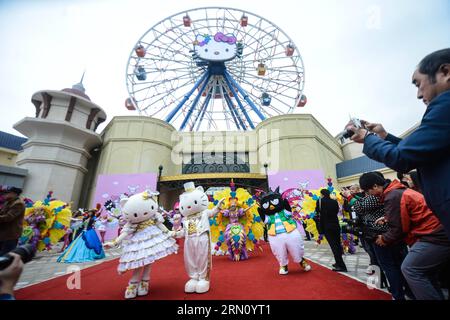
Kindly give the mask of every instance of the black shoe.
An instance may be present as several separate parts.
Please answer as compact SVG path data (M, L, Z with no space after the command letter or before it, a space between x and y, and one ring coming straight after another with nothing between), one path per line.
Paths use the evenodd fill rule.
M337 264L335 263L331 265L333 266L331 267L336 268L337 266Z
M348 271L346 267L338 266L337 266L333 268L332 271L339 272L346 272Z

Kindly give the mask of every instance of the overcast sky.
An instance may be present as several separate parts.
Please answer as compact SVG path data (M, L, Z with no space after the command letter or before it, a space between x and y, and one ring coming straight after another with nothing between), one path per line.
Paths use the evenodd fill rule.
M107 122L117 115L135 115L123 107L126 96L125 71L128 57L138 39L152 26L166 17L184 10L206 6L222 6L246 10L268 19L285 31L300 49L306 70L305 87L308 103L303 112L312 114L334 135L341 131L348 120L349 114L372 121L382 122L391 133L400 134L420 120L425 110L423 103L416 99L416 89L411 83L411 76L418 62L428 53L450 46L450 1L446 0L366 0L321 0L317 1L257 0L234 0L218 1L184 0L141 1L129 0L73 0L43 1L0 0L0 92L1 102L0 130L20 135L11 127L25 116L35 116L31 98L34 92L46 89L56 90L70 87L78 81L85 69L84 86L92 101L101 106L107 113Z

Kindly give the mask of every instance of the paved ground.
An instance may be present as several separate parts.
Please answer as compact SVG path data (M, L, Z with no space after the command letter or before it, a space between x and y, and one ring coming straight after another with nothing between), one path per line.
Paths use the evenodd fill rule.
M34 260L25 265L24 271L16 287L18 289L62 275L75 271L69 268L78 267L82 269L119 257L121 250L116 248L106 250L106 258L98 261L86 263L69 264L57 263L56 261L59 255L58 248L53 252L44 252L38 253ZM346 255L344 259L347 265L349 272L344 274L362 282L366 283L368 276L365 272L368 266L369 258L362 248L357 247L357 252L352 255ZM313 241L305 241L305 257L323 266L331 269L331 265L334 261L330 248L327 244L318 245Z
M356 246L356 254L346 254L343 258L349 272L341 273L361 282L370 284L380 289L380 279L375 275L370 277L366 272L369 265L369 257L362 247ZM335 263L331 250L328 244L317 245L315 241L305 241L305 258L306 258L327 268L332 270L332 264Z
M32 261L26 264L20 279L15 288L18 289L37 283L69 273L73 272L73 267L78 267L82 269L119 257L121 253L121 249L117 249L117 248L105 250L106 258L93 262L71 264L59 263L56 261L60 254L58 248L55 248L55 250L51 252L39 252Z

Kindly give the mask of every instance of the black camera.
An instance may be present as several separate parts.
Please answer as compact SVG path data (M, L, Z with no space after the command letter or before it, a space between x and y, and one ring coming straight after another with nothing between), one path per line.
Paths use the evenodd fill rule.
M352 137L355 133L355 132L349 129L345 129L345 130L338 134L338 138L340 139L343 144L344 140L344 139L348 139ZM354 126L359 129L364 127L359 119L355 118L350 118L351 121Z
M344 233L349 233L354 235L357 236L361 235L362 231L360 224L361 223L357 220L347 220L346 222L347 224L341 226L341 232Z
M10 253L14 253L19 255L20 256L23 263L26 263L32 260L35 255L36 249L30 244L25 244L27 245L20 246L10 251ZM2 270L8 267L12 262L14 258L8 253L3 256L0 256L0 270Z
M354 132L352 130L348 129L344 131L341 136L343 137L341 138L347 139L351 138L354 134Z

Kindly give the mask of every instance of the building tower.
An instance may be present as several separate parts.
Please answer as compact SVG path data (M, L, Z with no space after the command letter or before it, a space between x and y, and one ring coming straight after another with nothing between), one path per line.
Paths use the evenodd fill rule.
M26 117L14 125L15 129L27 137L28 141L23 144L23 151L18 155L17 166L29 170L25 182L23 195L34 200L44 199L49 190L54 191L55 197L67 202L73 201L73 208L77 208L80 197L84 177L87 172L86 168L88 160L91 156L90 152L102 144L101 136L95 132L99 124L106 120L106 115L104 110L94 103L86 94L82 83L83 77L80 82L69 88L58 91L50 90L44 90L34 93L31 100L36 109L35 117Z

